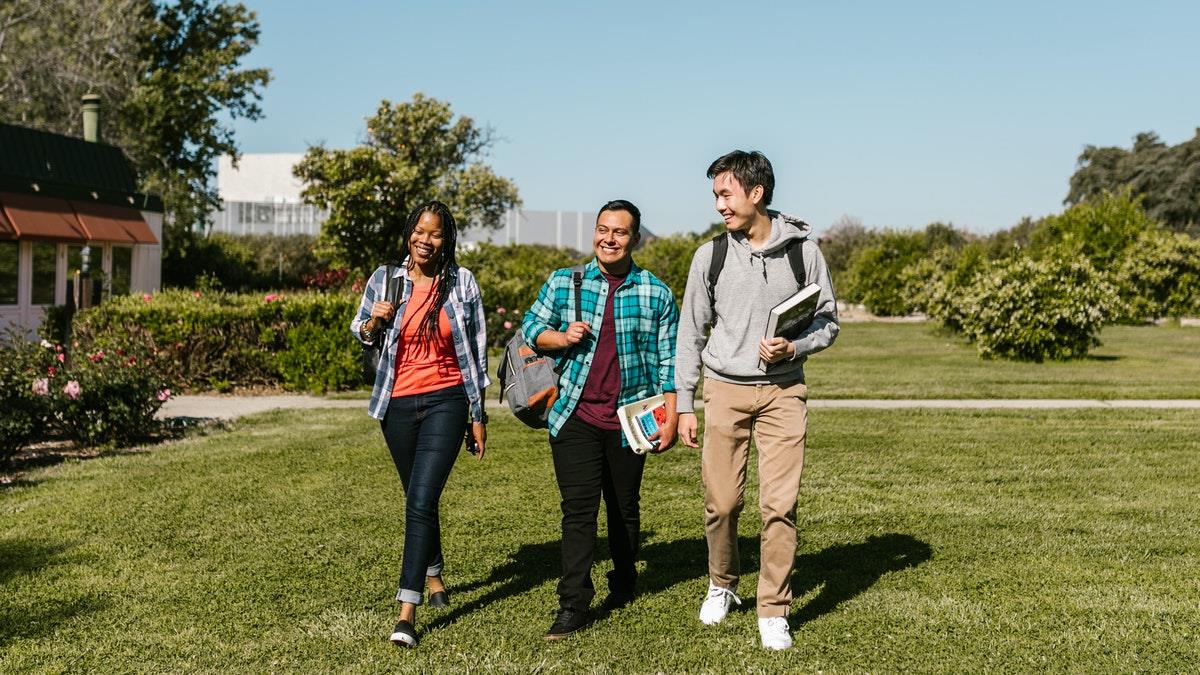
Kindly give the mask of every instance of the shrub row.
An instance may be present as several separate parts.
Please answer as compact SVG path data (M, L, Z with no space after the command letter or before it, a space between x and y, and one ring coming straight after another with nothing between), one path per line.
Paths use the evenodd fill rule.
M845 284L839 288L842 299L862 303L879 316L923 312L973 339L982 355L1035 360L1072 358L1085 355L1104 323L1140 323L1164 317L1174 318L1200 314L1200 240L1167 231L1145 214L1138 198L1108 194L1037 221L1027 220L1012 229L984 237L958 232L939 224L913 232L871 232L854 223L839 225L826 237L842 269L833 271ZM843 239L857 241L858 249L847 255Z
M301 292L286 294L233 294L224 292L171 290L150 295L118 297L78 314L73 323L76 334L119 332L123 326L134 325L142 327L175 363L181 387L222 390L259 385L281 385L288 389L320 391L352 387L358 384L358 347L346 328L358 305L358 295L347 292L337 293Z

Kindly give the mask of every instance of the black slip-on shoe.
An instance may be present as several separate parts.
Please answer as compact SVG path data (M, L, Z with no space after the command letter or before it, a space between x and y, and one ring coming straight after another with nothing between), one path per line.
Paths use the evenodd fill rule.
M446 609L450 607L450 603L448 593L446 590L430 593L428 597L427 603L430 608L439 609Z
M545 637L547 641L559 640L587 626L589 622L588 613L564 608L559 610L556 618Z
M396 623L392 633L388 639L397 646L409 648L416 647L418 643L416 632L413 626L409 621L401 620Z

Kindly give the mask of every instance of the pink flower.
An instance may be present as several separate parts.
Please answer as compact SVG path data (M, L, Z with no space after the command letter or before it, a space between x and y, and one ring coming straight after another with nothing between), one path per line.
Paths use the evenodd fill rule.
M197 291L195 291L194 290L193 295L196 298L200 298L201 296L201 292Z
M94 363L97 363L101 361L105 358L105 354L103 350L100 350L88 358Z
M497 307L495 311L496 311L497 314L501 314L501 315L505 314L507 310L503 307Z
M148 293L144 293L141 298L146 302L150 302L152 299L152 295Z
M157 401L162 402L166 402L170 398L171 394L171 390L169 388L165 388L156 393L156 397Z
M264 297L264 301L269 303L275 301L279 299L278 295L273 293L269 293Z
M52 366L50 366L47 370L47 374L51 377L55 376L57 372L56 368Z
M32 392L38 396L45 396L49 394L49 380L46 378L39 378L32 383Z
M65 354L61 352L57 353L56 358L60 363L65 362Z
M507 330L511 329L513 325L511 321L505 321L503 324L504 329Z
M73 400L78 398L81 393L81 388L79 384L76 380L69 380L63 388L63 393Z

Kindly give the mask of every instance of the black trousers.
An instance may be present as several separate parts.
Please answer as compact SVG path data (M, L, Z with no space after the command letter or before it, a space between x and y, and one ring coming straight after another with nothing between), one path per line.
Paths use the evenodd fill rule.
M637 576L635 561L640 539L640 486L646 458L621 445L622 431L597 428L572 416L550 440L556 477L561 496L562 524L562 577L557 587L561 608L587 611L595 595L590 570L594 557L599 503L602 496L606 506L609 546L614 568L608 575L610 592L633 594Z

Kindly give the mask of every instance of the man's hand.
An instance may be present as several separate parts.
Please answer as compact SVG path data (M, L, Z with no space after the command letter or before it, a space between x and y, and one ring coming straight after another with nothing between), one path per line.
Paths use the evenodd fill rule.
M695 448L699 447L697 441L698 421L696 415L690 412L686 412L678 414L677 428L678 437L681 442L688 447Z
M590 326L586 322L578 321L568 325L567 330L562 333L564 341L563 349L577 344L582 341L585 336L590 333Z
M648 439L652 442L659 441L651 451L655 455L669 450L675 443L677 439L677 432L679 420L679 416L674 414L669 414L666 421L655 434L651 435Z
M791 358L795 352L794 344L782 337L769 338L771 339L764 338L760 341L759 352L760 358L768 364L773 364L786 358Z

